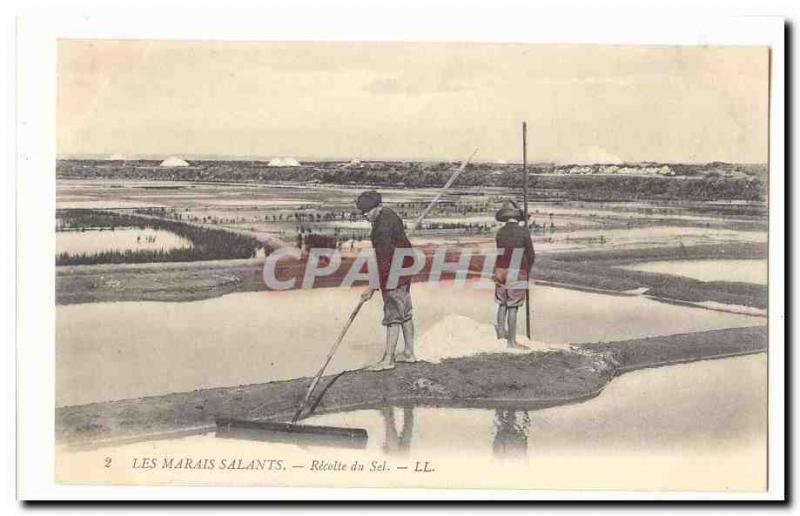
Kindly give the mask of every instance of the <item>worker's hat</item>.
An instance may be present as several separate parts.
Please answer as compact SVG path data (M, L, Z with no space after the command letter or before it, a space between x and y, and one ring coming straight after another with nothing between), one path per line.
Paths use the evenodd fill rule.
M363 214L371 210L377 206L382 203L382 198L379 192L373 190L369 190L361 193L356 200L356 206Z
M497 212L495 216L496 220L501 222L505 222L512 218L514 219L521 220L523 217L523 213L522 211L513 200L507 200L503 202L501 207Z

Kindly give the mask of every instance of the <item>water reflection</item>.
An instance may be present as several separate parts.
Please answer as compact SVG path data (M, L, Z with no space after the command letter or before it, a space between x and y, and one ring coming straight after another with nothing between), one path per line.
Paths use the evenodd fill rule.
M497 458L519 460L526 460L528 451L528 434L531 422L528 411L518 410L495 409L495 437L493 443L493 455Z
M527 460L528 446L528 439L531 423L531 419L527 410L495 409L491 428L486 428L489 432L493 431L494 437L492 446L493 456L498 459ZM398 407L386 406L378 410L382 420L384 429L384 438L380 448L386 455L397 457L407 457L410 453L414 430L414 407ZM399 424L397 414L401 414L401 420Z
M382 407L380 412L383 418L385 431L385 440L382 449L387 455L396 456L407 456L409 455L414 425L414 411L413 407L402 407L402 428L398 434L395 417L395 407Z
M396 465L406 463L413 469L416 460L432 460L442 464L472 464L457 473L469 487L512 487L559 489L565 488L759 491L766 487L768 392L768 356L763 354L707 361L629 372L613 380L600 395L589 401L531 411L432 407L374 407L311 416L301 424L365 429L369 436L364 450L341 449L316 443L304 444L247 439L220 439L209 428L185 429L182 433L113 443L107 441L90 448L58 448L56 469L60 473L75 478L76 470L88 475L95 470L86 464L100 464L113 453L115 463L140 457L286 457L293 464L307 464L320 459L367 462L393 450L410 455L386 460ZM243 477L216 474L205 478L209 483L242 482L268 486L276 481L273 476ZM526 463L512 459L525 457L524 442L528 447L526 459L533 467L516 476L512 470ZM173 470L166 479L174 484L179 473ZM104 481L98 476L87 480L96 483ZM501 468L490 469L495 461ZM143 477L129 476L131 482Z

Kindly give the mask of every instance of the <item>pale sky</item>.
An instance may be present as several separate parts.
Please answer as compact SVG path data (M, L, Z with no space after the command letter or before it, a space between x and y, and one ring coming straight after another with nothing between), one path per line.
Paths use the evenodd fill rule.
M96 41L61 40L58 46L58 86L57 133L59 154L187 155L207 154L270 157L361 159L463 159L479 147L478 160L521 161L521 121L528 122L528 161L587 162L640 161L685 162L767 162L768 119L768 49L745 47L616 46L422 43L335 43Z

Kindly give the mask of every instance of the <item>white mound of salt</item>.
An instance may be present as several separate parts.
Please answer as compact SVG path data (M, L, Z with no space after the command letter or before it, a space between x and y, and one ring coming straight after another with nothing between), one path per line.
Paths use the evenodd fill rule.
M530 352L525 350L514 350L506 347L506 341L497 339L495 330L492 324L484 324L464 316L454 314L444 318L417 338L415 345L415 354L418 359L433 363L439 363L442 359L475 355L483 353L525 353ZM531 351L539 351L556 347L546 343L528 340L524 335L518 335L517 339L518 343L528 346Z

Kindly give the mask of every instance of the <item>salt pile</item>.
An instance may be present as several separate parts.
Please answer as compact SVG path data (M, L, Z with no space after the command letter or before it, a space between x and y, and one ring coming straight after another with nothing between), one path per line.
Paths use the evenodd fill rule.
M531 350L514 350L506 347L506 341L497 339L494 326L490 324L483 324L464 316L454 314L445 317L418 338L415 344L415 354L418 359L433 363L438 363L443 359L476 355L483 353L513 353L517 354L550 349L555 346L541 342L528 340L524 335L517 335L517 341L521 344L528 346Z
M267 166L272 167L298 167L302 165L294 158L286 157L280 157L278 158L274 158L269 161Z
M160 167L185 167L190 166L188 162L182 159L175 156L171 156L166 159L160 163Z

